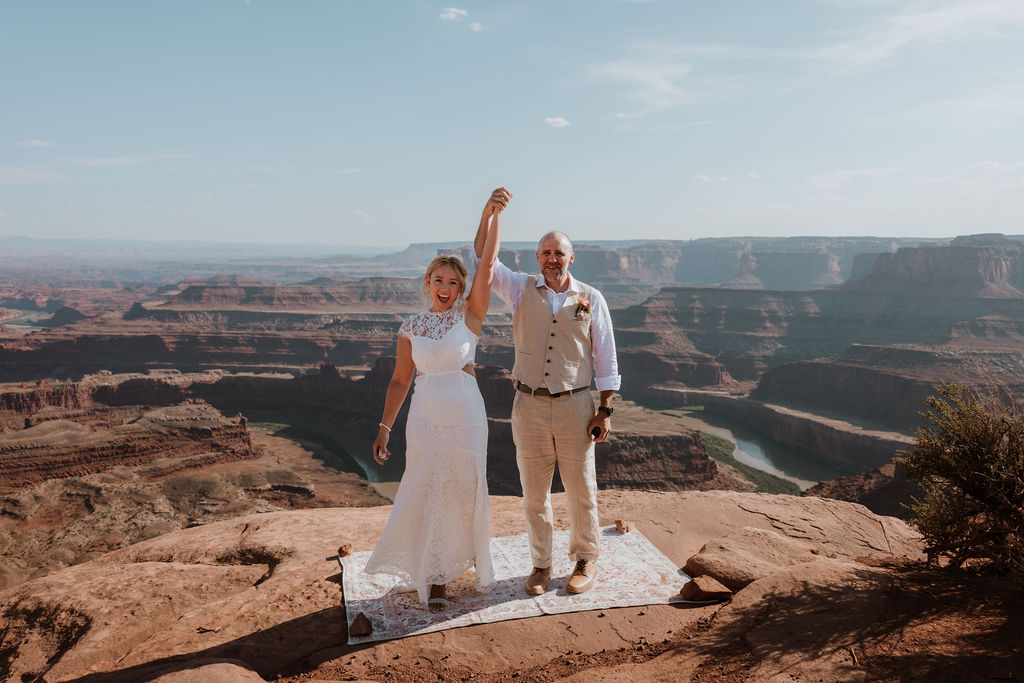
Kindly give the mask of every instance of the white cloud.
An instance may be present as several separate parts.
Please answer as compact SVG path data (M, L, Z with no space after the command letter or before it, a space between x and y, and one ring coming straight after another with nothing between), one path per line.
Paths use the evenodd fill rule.
M693 182L694 181L707 183L714 182L713 178L709 176L699 174L692 177Z
M336 174L352 174L361 173L365 170L361 168L350 167L352 168L346 168L338 169L333 172Z
M947 3L911 3L898 13L872 26L848 33L844 39L837 33L837 41L810 51L809 58L832 64L834 70L843 73L857 73L882 65L904 50L914 46L930 46L948 43L988 40L1006 37L1008 27L1024 25L1024 4L1018 0L961 0Z
M77 166L96 167L121 167L135 165L158 160L192 158L191 154L176 152L171 152L167 153L157 153L134 156L85 158L71 159L67 162Z
M47 147L54 146L57 144L52 142L36 139L29 139L16 143L17 146L35 147Z
M459 21L464 17L468 16L468 12L466 10L450 7L445 9L438 15L440 19L447 21Z
M561 128L566 127L572 125L566 118L560 117L546 117L544 120L546 124L552 127L557 128Z
M480 32L484 30L482 24L476 22L472 22L474 23L469 24L469 28L473 31L476 32Z
M0 186L11 186L24 185L47 184L59 182L63 180L61 176L50 171L44 169L29 167L8 167L4 168L0 168Z
M809 177L807 182L814 187L821 189L834 189L855 184L874 184L892 180L898 171L898 169L890 167L846 170L837 170Z
M7 214L5 212L1 211L0 212L0 219L8 217L7 216Z
M757 180L761 179L761 178L760 174L756 173L757 172L747 173L746 177L751 180Z
M353 210L348 212L348 215L350 215L363 220L369 219L370 215L366 212L361 210Z

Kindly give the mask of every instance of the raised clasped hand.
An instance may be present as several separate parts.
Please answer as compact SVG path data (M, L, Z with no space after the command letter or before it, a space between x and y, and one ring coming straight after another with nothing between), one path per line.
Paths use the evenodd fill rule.
M507 206L513 195L506 188L502 187L494 190L485 207L485 214L490 216L503 211Z

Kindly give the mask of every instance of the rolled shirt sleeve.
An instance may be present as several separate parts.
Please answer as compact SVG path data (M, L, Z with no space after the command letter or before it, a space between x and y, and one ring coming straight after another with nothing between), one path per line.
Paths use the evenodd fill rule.
M621 377L618 373L617 357L611 317L608 306L603 296L598 290L594 289L591 302L592 310L591 336L595 381L597 389L601 391L616 391L620 389Z

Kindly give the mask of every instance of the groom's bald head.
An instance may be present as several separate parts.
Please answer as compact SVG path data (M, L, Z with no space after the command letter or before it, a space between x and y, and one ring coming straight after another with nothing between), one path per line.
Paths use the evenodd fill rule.
M561 244L564 251L568 254L574 253L571 240L567 234L561 231L552 231L542 236L538 243L538 254L539 254L545 241L556 240Z

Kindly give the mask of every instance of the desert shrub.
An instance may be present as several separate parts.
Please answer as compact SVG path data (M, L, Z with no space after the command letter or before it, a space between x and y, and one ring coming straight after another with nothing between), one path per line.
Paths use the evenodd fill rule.
M1010 395L976 394L956 382L935 385L936 394L926 400L929 410L920 414L930 424L917 430L915 450L898 452L896 462L907 469L908 476L921 480L923 495L910 506L911 521L924 536L928 553L948 557L952 566L958 567L971 558L987 559L998 569L1014 573L1024 584L1024 417Z

